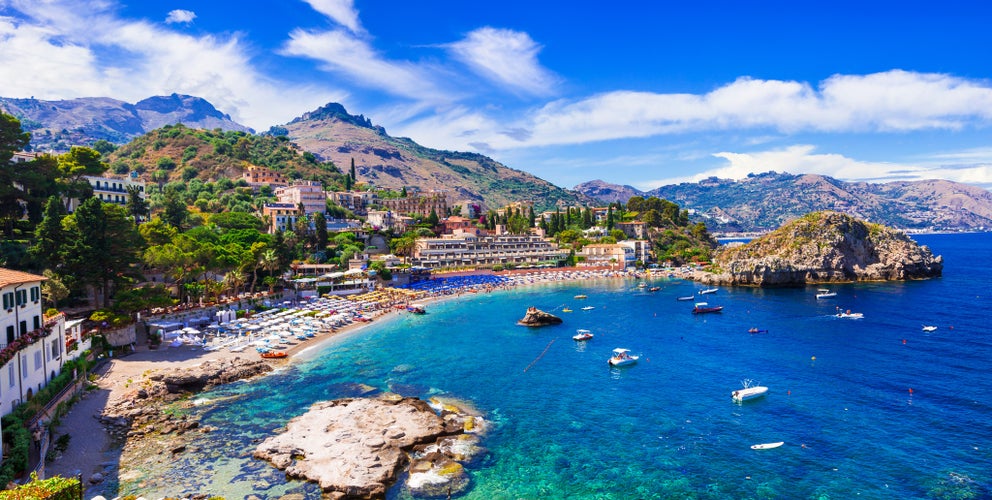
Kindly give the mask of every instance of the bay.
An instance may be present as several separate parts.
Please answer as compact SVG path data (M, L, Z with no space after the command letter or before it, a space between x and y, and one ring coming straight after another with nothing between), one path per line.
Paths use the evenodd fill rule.
M914 235L945 260L944 277L925 281L834 285L835 298L816 300L816 287L784 289L723 288L704 299L725 309L717 314L691 315L692 303L675 299L702 289L694 283L662 277L647 280L662 289L652 294L633 280L595 280L546 284L463 296L430 305L428 315L401 315L333 342L307 360L258 381L230 385L202 396L214 401L195 410L218 431L203 435L179 461L140 471L121 485L121 493L173 496L202 491L232 499L253 495L272 499L291 492L319 499L315 485L285 479L280 471L249 457L256 444L317 401L359 395L363 386L424 398L442 395L471 403L493 423L484 441L490 453L468 468L473 483L463 499L563 498L989 498L992 487L992 345L987 324L992 308L992 234ZM563 317L563 325L532 330L515 324L531 305ZM730 398L745 378L770 388L765 397L737 405ZM611 369L606 361L615 347L625 347L642 356L635 366ZM577 329L590 329L596 337L581 344L570 339ZM837 308L863 313L863 319L837 319ZM401 483L390 490L389 498L410 498ZM783 447L752 451L753 444L781 441ZM768 333L749 334L752 326ZM924 333L922 325L939 327Z

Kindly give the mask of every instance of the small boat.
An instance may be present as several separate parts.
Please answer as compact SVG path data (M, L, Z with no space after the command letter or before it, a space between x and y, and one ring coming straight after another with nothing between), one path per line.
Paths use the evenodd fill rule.
M742 381L743 388L732 392L732 401L739 403L764 396L768 389L766 386L756 386L752 385L752 382L749 378Z
M584 311L588 311L594 309L594 306L586 306L581 308Z
M816 299L824 299L829 298L836 297L836 292L832 292L828 289L818 289L818 291L815 295Z
M263 358L276 359L285 358L289 355L285 352L281 351L267 351L262 353L259 355Z
M928 325L924 325L922 328L923 331L928 332L932 332L936 330L937 330L937 326Z
M691 296L686 296L678 297L677 300L680 301L691 301L695 300L695 296L693 295L689 295Z
M573 298L579 300L588 298L587 297L587 295L581 294L573 296L575 297Z
M751 449L756 450L773 449L782 446L785 442L774 442L770 443L767 443L751 445Z
M615 348L613 351L613 356L607 362L612 366L622 366L634 364L639 358L639 356L629 355L629 349L621 348Z
M574 311L572 309L568 307L564 307L562 310L562 312L567 312L565 313L572 312Z
M692 310L693 315L694 314L713 313L722 311L723 306L711 306L706 302L697 302Z
M862 319L864 315L861 313L853 313L849 310L843 311L845 312L840 312L838 307L838 312L834 316L838 318L849 319Z
M707 294L712 294L717 292L719 290L716 288L712 288L708 289L702 290L698 293L702 295Z
M426 310L424 305L420 304L410 304L407 308L408 311L417 314L426 314Z
M577 341L585 341L593 338L593 334L589 330L585 329L579 329L576 334L572 338Z
M753 334L769 333L767 329L760 329L752 327L748 331L748 333Z
M648 285L644 282L642 282L638 284L639 289L640 288L646 288L647 286Z
M650 287L649 290L651 292L656 292L660 290L661 288L657 286L653 287Z

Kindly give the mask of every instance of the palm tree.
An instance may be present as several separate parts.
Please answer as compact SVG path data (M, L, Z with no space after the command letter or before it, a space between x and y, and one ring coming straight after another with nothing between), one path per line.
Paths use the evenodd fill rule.
M225 274L223 279L224 289L226 290L230 290L232 294L236 296L240 287L244 285L247 280L246 274L238 270L232 270Z
M275 249L270 248L265 250L264 250L259 259L259 266L268 272L271 277L275 278L275 271L280 267L279 256ZM270 292L274 291L275 280L270 281Z

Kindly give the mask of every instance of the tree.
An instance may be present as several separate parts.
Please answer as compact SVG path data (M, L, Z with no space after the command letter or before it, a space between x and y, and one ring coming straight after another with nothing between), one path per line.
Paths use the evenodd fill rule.
M28 250L29 254L34 258L40 268L58 268L61 263L59 255L62 246L66 244L66 236L62 226L62 220L66 215L60 197L52 196L46 204L44 216L35 231L35 242Z
M23 209L19 202L25 193L14 185L20 183L23 169L17 167L11 160L15 152L23 150L29 143L30 135L22 131L20 121L13 116L0 112L0 220L3 224L5 236L9 239L13 238L15 221L23 215Z
M357 180L355 162L354 158L352 156L351 160L350 171L350 175L351 179L353 182Z
M179 193L174 187L170 186L165 189L163 204L164 205L162 216L163 221L179 230L183 229L189 217L189 210Z
M45 269L42 274L47 278L42 284L41 289L42 295L51 307L58 308L58 302L64 299L70 295L70 290L64 283L59 275L49 269Z
M401 189L400 196L401 198L405 198L408 196L406 187L404 185Z
M328 235L326 218L323 213L318 212L314 214L313 221L315 228L315 246L317 251L322 251L326 249L328 244Z
M527 233L530 226L528 219L521 215L517 214L511 217L508 222L508 231L512 234L523 234Z
M114 287L129 282L128 271L139 262L138 256L142 248L142 241L139 233L129 219L123 206L112 204L105 204L98 199L91 197L82 202L74 213L66 217L67 244L62 246L61 258L65 263L65 272L61 275L74 277L81 286L92 286L97 292L96 297L97 307L108 305Z
M141 189L135 185L128 185L126 189L128 197L126 207L128 212L133 218L136 225L141 220L150 214L150 207L148 201L141 196Z
M92 148L82 147L72 147L69 152L57 157L59 175L67 197L82 200L91 196L93 191L89 182L85 180L83 176L102 176L110 167L103 161L100 153Z
M417 239L415 235L407 234L399 238L395 238L390 241L391 252L395 255L404 257L404 262L407 263L407 257L412 255L416 247Z
M274 273L280 268L279 256L275 249L270 248L263 251L260 257L259 266L265 270L271 277L275 278ZM270 292L274 291L274 285L275 281L269 282L270 288Z
M428 226L432 228L437 226L439 222L439 218L437 212L432 208L428 216L424 221Z

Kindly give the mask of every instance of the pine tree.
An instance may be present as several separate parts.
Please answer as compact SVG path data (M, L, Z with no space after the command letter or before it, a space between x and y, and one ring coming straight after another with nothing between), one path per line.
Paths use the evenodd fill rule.
M356 181L357 180L356 173L355 161L353 157L351 159L350 172L350 176L352 181Z
M61 262L59 251L66 242L66 235L62 227L62 219L66 215L61 199L57 196L51 196L46 204L43 218L35 230L35 243L29 249L29 254L37 261L39 269L57 268Z

